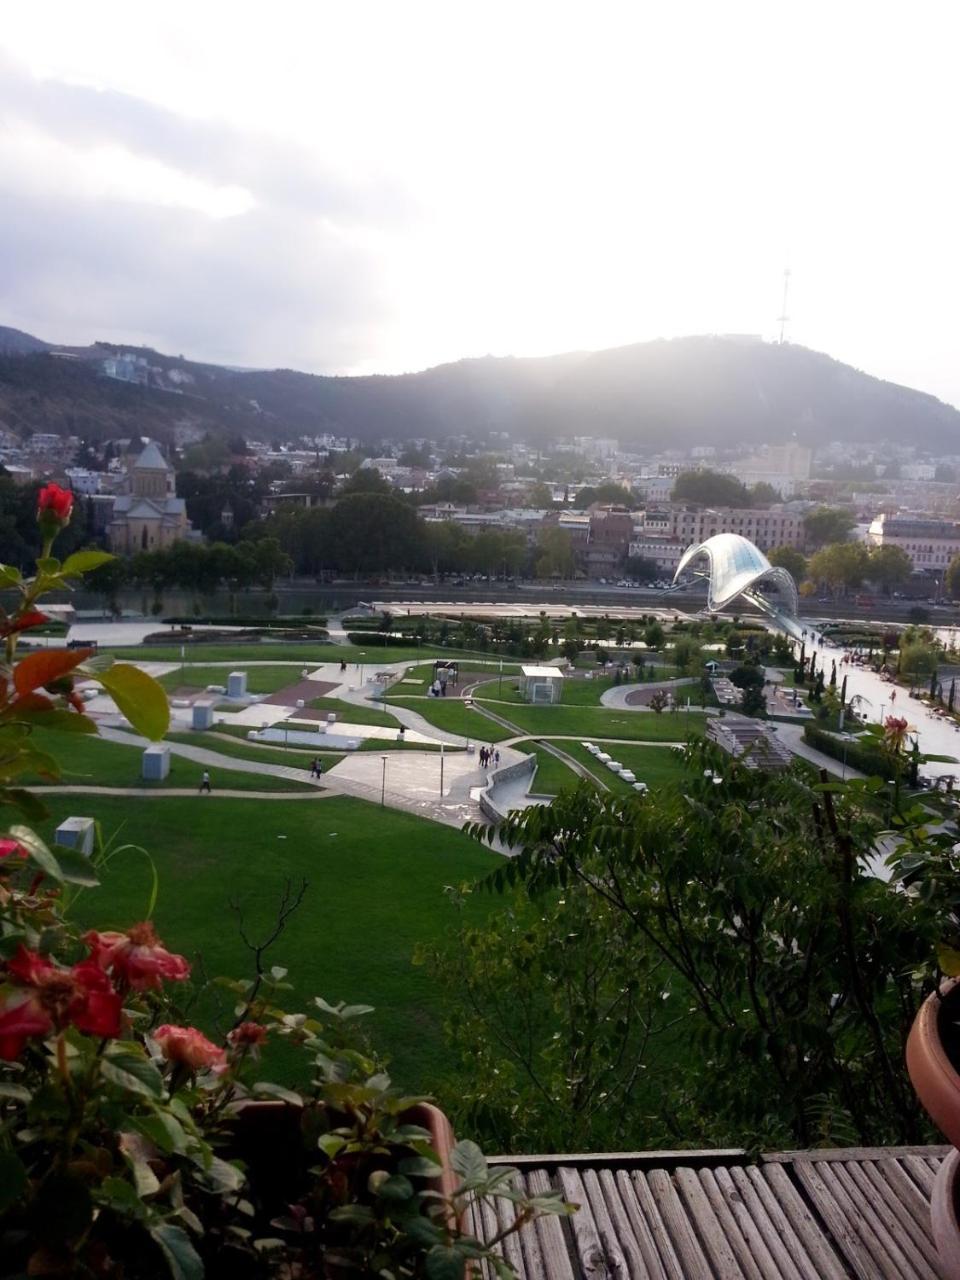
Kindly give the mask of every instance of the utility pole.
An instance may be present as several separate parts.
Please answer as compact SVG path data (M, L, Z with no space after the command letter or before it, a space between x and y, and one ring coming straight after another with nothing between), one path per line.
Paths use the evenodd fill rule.
M783 345L785 341L785 327L789 319L787 312L788 295L791 272L789 268L785 268L783 275L783 287L781 313L779 317L777 318L780 326L779 333L779 345Z

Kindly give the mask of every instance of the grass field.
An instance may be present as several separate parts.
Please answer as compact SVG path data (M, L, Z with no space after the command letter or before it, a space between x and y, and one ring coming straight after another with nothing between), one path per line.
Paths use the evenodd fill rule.
M302 748L298 750L262 746L221 736L216 732L199 732L175 732L166 734L165 741L180 743L201 747L234 758L267 765L274 764L292 768L302 767L305 772L309 771L310 761L318 754L322 754L324 771L331 768L345 757L342 753L321 753Z
M451 696L444 698L396 698L391 700L394 705L405 707L420 714L431 724L443 731L486 742L497 742L513 735L512 731L495 724L480 712L467 707L462 699ZM509 710L512 716L512 706Z
M594 679L565 679L562 688L562 705L571 706L599 706L601 695L615 684L611 677L603 677ZM515 681L504 679L502 683L498 680L491 680L478 687L474 694L477 699L482 701L505 702L522 705L529 705L520 693ZM509 712L504 712L505 715L509 718Z
M524 747L526 752L535 756L537 760L537 770L531 790L535 794L540 795L555 796L563 789L575 787L581 780L568 766L542 747L534 747L531 751ZM561 748L565 748L565 744L557 743Z
M641 741L684 741L689 733L703 730L705 718L701 712L656 713L639 711L635 712L597 707L517 705L496 709L524 732L543 737L572 734L584 739L609 738L625 738Z
M376 1006L367 1021L376 1044L393 1058L396 1078L407 1087L429 1092L444 1076L449 1057L441 1036L439 999L426 972L410 963L416 943L438 941L455 917L443 894L444 885L485 875L500 859L458 831L344 796L298 804L178 798L130 801L117 797L100 797L86 809L99 820L105 836L146 847L156 862L161 884L154 921L166 944L191 958L209 979L221 974L245 978L251 972L229 901L240 901L248 930L257 938L269 929L284 881L308 880L307 897L267 961L288 967L295 990L287 996L291 1010L301 1009L316 995ZM107 930L142 920L150 888L149 868L141 855L119 854L106 870L101 888L80 896L76 909L83 923ZM207 994L187 1016L210 1033L229 1024L231 1002L219 992ZM49 838L57 822L77 809L75 797L50 797L53 816L40 829ZM281 1044L270 1051L276 1074L291 1080L291 1061ZM466 910L478 921L490 907L489 898L474 894Z
M229 669L225 667L195 666L188 665L159 677L159 681L167 691L171 691L182 688L205 689L210 685L226 686ZM256 694L269 694L299 682L301 673L293 666L273 665L244 667L239 663L235 669L247 671L247 691Z
M636 775L637 780L645 782L654 790L677 785L689 774L678 751L668 747L637 747L619 744L606 744L602 748ZM597 777L601 779L612 792L624 794L632 791L632 787L600 763L578 743L558 741L556 745L587 768Z
M463 660L467 658L480 662L496 660L496 655L416 645L364 646L305 643L298 644L259 639L254 643L222 644L195 644L186 646L187 660L194 662L236 662L241 665L245 662L271 660L301 663L305 665L345 661L354 665L362 659L366 665L404 661L418 661L438 657ZM103 651L118 659L141 662L148 661L180 662L181 657L180 643L135 646L101 647Z
M308 707L319 711L336 713L338 721L356 724L367 724L398 728L399 722L396 717L375 706L359 706L339 699L328 697L318 697L309 701Z
M148 782L141 778L142 749L108 741L89 735L67 734L35 729L32 739L39 748L52 754L61 764L61 785L85 785L166 789L198 786L203 766L172 754L169 776L162 781ZM311 789L309 785L274 777L268 774L212 769L211 774L214 787L227 790L262 791L294 791ZM28 786L50 783L47 779L27 776L23 780Z

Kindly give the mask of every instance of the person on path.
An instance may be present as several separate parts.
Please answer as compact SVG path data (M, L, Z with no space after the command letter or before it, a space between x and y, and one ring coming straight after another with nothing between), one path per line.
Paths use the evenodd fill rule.
M493 761L495 768L499 766L500 760L500 754L499 749L495 749L493 753Z
M318 774L318 758L314 757L311 762L310 771L310 776L315 778Z
M341 673L345 673L347 669L347 663L345 659L341 659L340 665L340 669Z
M198 790L198 794L203 793L211 794L211 784L209 771L205 769L202 773L200 785Z
M486 748L481 746L479 750L479 761L482 768L486 768L487 760L487 755Z

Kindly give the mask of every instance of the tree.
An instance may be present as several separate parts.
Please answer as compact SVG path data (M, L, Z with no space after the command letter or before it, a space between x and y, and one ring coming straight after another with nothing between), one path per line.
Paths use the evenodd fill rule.
M368 574L420 567L427 559L426 527L413 508L392 494L361 492L342 497L331 510L328 527L331 562L343 572Z
M662 714L668 707L670 702L670 697L668 692L662 689L657 689L651 696L647 704L650 709L658 715Z
M536 562L537 577L569 579L573 577L575 572L575 559L570 534L554 525L541 528L538 540L538 556Z
M594 504L626 506L629 510L635 502L632 493L624 487L611 482L607 482L596 486L586 486L578 492L573 504L577 510L583 510Z
M756 483L749 488L750 505L756 507L767 507L772 504L783 502L782 494L767 482L760 481Z
M837 593L841 592L845 589L859 586L869 571L869 554L861 543L839 542L823 548L815 553L810 559L808 570L811 578L816 582L824 583Z
M741 699L741 709L746 716L761 717L766 715L767 707L766 698L761 687L753 685L744 688Z
M646 625L643 636L644 642L648 648L656 650L660 649L664 642L665 638L665 633L664 629L660 623L655 620Z
M671 494L672 501L684 501L711 506L746 507L750 505L751 497L746 487L733 476L709 470L682 472L677 478Z
M684 673L701 670L703 664L702 651L700 645L692 638L681 636L675 643L672 650L673 662L679 672Z
M369 494L396 495L396 490L377 468L360 467L344 483L341 489L341 497L356 494Z
M624 566L624 573L631 580L642 583L656 580L661 572L655 561L639 556L629 556L626 560Z
M893 545L873 547L870 551L867 578L882 588L884 594L889 595L891 591L907 582L913 571L912 561L909 556L902 548Z
M818 549L830 543L845 542L856 523L854 516L846 510L821 506L806 514L803 518L804 527L808 544Z
M957 599L960 595L960 553L951 560L946 572L944 580L944 588L951 599Z
M536 481L527 492L526 499L531 507L543 510L551 510L554 505L553 492L543 481Z
M784 568L790 573L796 583L800 584L807 575L807 562L805 557L795 548L788 546L779 546L768 552L767 557L772 565Z

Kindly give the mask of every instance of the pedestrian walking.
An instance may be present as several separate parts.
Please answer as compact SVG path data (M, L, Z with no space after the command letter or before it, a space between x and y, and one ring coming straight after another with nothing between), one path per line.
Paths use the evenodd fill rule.
M495 768L499 766L500 760L500 754L499 749L495 749L493 755L493 761Z
M318 773L318 760L315 756L311 762L310 771L310 777L316 777Z
M486 748L481 746L479 750L479 762L481 767L484 768L486 767Z
M198 793L211 793L211 788L210 775L208 770L203 770Z

